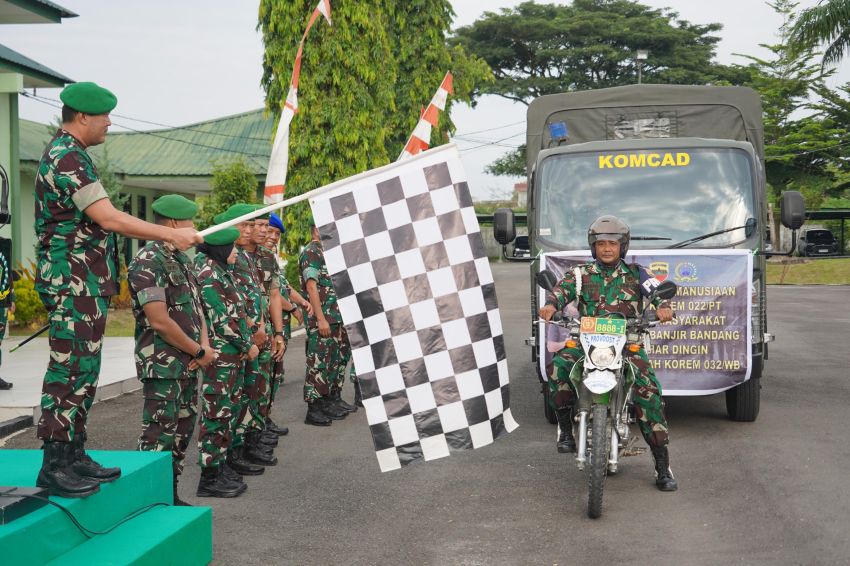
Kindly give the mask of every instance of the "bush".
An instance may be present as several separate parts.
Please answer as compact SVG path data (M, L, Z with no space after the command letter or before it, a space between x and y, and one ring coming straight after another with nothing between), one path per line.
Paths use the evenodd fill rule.
M23 276L19 280L14 283L15 295L15 319L14 324L18 326L33 327L39 327L44 325L47 320L47 313L40 299L38 294L34 289L34 281L30 278Z

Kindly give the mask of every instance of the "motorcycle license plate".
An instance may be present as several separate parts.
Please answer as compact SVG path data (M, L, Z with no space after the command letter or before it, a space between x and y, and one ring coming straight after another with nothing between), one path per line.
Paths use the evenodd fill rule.
M626 335L626 319L595 317L582 317L580 323L580 331L583 333L603 334Z

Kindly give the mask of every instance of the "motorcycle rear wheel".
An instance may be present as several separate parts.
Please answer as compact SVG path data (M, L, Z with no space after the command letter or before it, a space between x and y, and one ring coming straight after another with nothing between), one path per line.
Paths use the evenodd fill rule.
M608 406L597 404L592 409L591 433L592 439L588 463L586 467L588 484L588 504L587 513L589 518L595 519L601 517L604 485L608 464L608 455L611 442L610 437L610 429L608 425Z

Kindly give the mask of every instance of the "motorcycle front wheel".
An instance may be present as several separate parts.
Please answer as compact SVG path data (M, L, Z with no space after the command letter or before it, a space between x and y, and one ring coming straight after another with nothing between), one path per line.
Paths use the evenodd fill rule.
M610 441L608 422L608 406L598 404L593 406L592 411L591 432L592 442L589 452L589 460L586 467L588 484L588 504L587 513L589 518L595 519L601 517L604 483L607 472Z

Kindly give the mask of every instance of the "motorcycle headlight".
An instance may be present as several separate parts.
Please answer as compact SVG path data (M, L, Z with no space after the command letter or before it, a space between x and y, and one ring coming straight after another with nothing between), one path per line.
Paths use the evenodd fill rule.
M593 347L589 353L589 357L594 366L601 369L606 368L614 363L616 355L613 345L608 347Z

